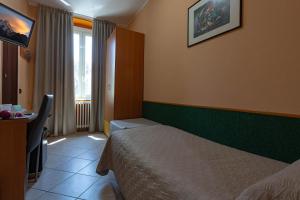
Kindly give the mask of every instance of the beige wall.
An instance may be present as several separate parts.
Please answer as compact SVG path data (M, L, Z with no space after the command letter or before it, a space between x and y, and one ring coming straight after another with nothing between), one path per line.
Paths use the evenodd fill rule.
M21 57L19 52L19 56L18 63L19 61L18 74L18 80L19 88L23 90L22 94L18 94L18 100L19 104L20 104L28 109L32 109L32 104L34 73L35 52L36 40L36 31L34 31L30 43L29 48L32 54L31 62L27 62L24 58ZM28 16L31 18L36 19L37 9L36 7L29 6L26 0L1 0L0 2L5 4L10 7L11 7ZM2 69L2 45L0 45L0 80L1 84L0 85L1 86L0 93L0 98L2 101L2 77L1 73ZM20 53L20 49L19 47L19 51Z
M252 0L243 1L243 27L200 44L191 48L187 48L187 9L197 0L151 0L145 8L137 16L129 28L146 34L145 61L145 87L144 100L153 101L215 107L242 109L257 111L300 114L300 30L298 13L300 9L300 1L290 0L285 1L279 0L268 1Z

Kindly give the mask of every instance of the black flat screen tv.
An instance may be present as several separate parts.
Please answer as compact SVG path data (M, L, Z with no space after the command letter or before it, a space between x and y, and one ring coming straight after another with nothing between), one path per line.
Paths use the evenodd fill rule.
M35 22L35 21L22 14L11 8L1 3L0 4L0 39L4 41L10 42L24 47L28 47L29 43L32 33Z

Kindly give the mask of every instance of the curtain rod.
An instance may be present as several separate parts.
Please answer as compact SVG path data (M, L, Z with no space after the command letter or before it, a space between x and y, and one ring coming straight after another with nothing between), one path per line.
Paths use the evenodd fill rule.
M79 17L85 19L93 21L95 18L84 15L73 12L72 12L75 17Z

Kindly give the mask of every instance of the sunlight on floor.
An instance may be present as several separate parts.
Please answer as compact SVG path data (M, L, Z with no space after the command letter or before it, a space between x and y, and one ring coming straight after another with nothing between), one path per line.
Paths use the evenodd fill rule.
M66 138L62 138L62 139L57 140L50 143L47 145L50 146L56 144L65 140L66 140Z
M104 138L100 138L93 136L87 136L90 138L94 140L100 141L101 140L106 140Z

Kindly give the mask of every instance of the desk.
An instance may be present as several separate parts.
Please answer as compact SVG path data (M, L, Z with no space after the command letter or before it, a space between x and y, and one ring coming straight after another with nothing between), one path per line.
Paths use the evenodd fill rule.
M3 120L0 120L0 200L25 200L25 189L24 187L26 171L26 152L27 130L27 124L35 118L35 116L33 116L27 119Z

